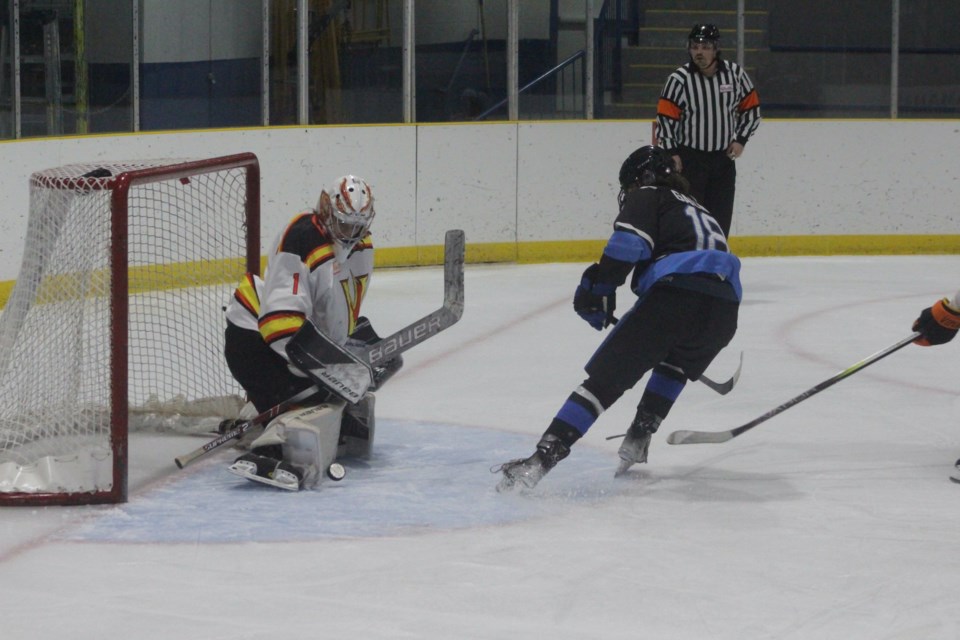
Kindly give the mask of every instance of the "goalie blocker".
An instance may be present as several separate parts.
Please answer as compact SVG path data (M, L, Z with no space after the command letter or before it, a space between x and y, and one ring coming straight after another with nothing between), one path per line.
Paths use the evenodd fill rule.
M338 344L308 320L287 344L286 350L289 360L313 380L326 386L350 403L358 403L367 391L383 383L382 378L392 375L390 363L398 360L402 353L455 324L462 317L464 302L463 267L465 248L465 238L462 230L451 230L446 233L444 257L444 301L441 308L383 339L366 346L352 349Z

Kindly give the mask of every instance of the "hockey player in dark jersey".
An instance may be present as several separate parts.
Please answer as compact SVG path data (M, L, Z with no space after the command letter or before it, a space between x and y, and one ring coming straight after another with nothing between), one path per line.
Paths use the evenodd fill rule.
M671 155L659 147L645 146L630 154L620 169L619 215L599 261L586 269L574 295L573 309L597 331L615 325L585 366L588 378L568 397L544 433L531 456L500 465L499 491L534 487L546 473L569 454L573 444L585 434L602 413L652 369L634 419L619 450L618 476L635 463L645 463L651 438L689 380L696 381L735 334L742 291L739 278L740 260L730 252L724 235L710 214L690 194L688 182L675 171ZM638 296L637 302L618 321L615 316L617 288L632 274L630 287Z

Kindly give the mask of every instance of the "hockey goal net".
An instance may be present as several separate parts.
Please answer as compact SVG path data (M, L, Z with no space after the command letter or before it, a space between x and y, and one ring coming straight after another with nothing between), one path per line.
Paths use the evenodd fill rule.
M21 270L0 318L0 504L78 504L126 501L129 430L235 417L242 404L242 391L229 373L223 355L224 306L245 271L259 272L259 165L255 155L248 153L210 159L78 164L37 172L30 177L30 211Z

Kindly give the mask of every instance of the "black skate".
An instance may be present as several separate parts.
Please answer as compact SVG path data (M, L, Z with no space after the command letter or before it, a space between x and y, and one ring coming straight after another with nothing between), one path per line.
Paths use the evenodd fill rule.
M953 482L960 483L960 459L958 459L955 464L955 468L953 474L949 477Z
M251 452L241 456L228 468L229 472L252 481L268 485L289 491L297 491L301 488L303 481L303 472L289 462Z
M561 460L569 455L571 449L550 433L543 436L537 445L537 450L529 458L512 460L501 465L497 470L501 472L503 476L497 486L497 491L501 492L517 490L528 490L534 488L541 479Z
M634 464L647 462L649 446L652 436L658 429L662 419L645 409L639 409L637 415L628 430L618 452L620 462L614 477L622 475Z

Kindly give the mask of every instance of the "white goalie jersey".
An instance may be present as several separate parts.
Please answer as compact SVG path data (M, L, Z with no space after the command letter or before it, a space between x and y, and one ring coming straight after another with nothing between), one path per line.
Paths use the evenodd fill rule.
M240 328L258 331L269 346L286 359L285 346L308 318L326 334L342 345L355 328L362 301L369 287L373 268L373 246L369 232L346 253L330 235L313 210L297 215L276 238L270 251L263 279L253 274L247 274L236 290L226 310L228 321Z

